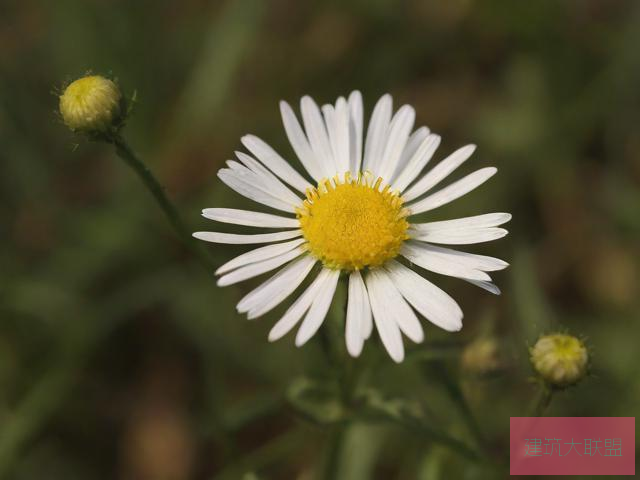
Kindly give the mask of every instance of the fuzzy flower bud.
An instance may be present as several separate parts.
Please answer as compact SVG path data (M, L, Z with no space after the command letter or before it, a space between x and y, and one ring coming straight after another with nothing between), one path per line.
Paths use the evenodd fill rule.
M546 382L557 387L565 387L576 383L586 375L588 364L588 352L583 342L574 336L563 334L552 334L540 337L536 343L530 350L530 359L535 370Z
M112 81L101 76L85 76L71 83L60 97L59 109L65 123L71 130L87 133L105 133L118 122L121 113L120 104L122 96L118 86Z
M462 369L467 373L475 375L484 375L493 373L499 370L502 366L499 344L497 340L493 337L479 337L465 347L462 354L461 361Z

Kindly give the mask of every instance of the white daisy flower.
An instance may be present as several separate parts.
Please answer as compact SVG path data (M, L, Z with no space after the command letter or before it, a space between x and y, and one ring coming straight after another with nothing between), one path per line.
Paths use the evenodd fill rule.
M445 221L412 223L410 218L453 201L481 185L498 171L494 167L482 168L432 193L433 189L474 153L475 145L467 145L453 152L428 172L422 173L440 143L440 137L424 126L412 132L416 111L406 104L393 115L391 95L383 95L374 108L363 147L363 109L361 93L354 90L347 99L340 97L334 105L319 106L307 95L300 100L304 130L287 102L279 103L287 136L309 178L298 173L288 162L261 139L247 134L241 141L251 155L240 152L217 175L231 189L252 200L279 211L280 215L225 208L203 209L204 217L218 222L279 230L249 235L199 231L193 236L208 242L234 244L269 244L238 256L217 269L219 287L231 285L280 268L277 273L242 298L236 309L251 319L264 315L289 297L319 264L319 272L270 331L269 340L276 341L300 324L294 342L300 347L318 331L329 309L341 272L349 277L345 343L350 354L357 358L375 326L384 346L393 360L400 363L404 357L403 334L416 343L424 339L423 329L416 312L446 331L459 331L462 326L463 311L448 294L405 265L412 264L440 274L461 278L493 293L500 294L487 272L503 269L509 265L500 259L458 251L433 244L474 244L501 238L509 232L498 227L512 218L508 213L493 213Z

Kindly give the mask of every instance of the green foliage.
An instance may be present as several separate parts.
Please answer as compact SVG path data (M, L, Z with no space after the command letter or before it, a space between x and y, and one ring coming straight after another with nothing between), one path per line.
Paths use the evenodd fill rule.
M389 1L318 2L237 0L218 2L61 0L54 2L19 1L3 8L4 29L0 35L0 243L0 479L336 478L505 478L509 416L527 416L538 391L529 380L528 347L541 333L559 329L587 339L593 351L593 375L579 386L554 395L547 416L639 416L640 269L640 89L640 8L635 2ZM107 145L72 136L55 114L60 86L90 70L115 76L125 92L137 92L136 107L123 132L137 154L147 162L191 231L210 229L198 213L206 206L246 207L250 204L219 183L214 174L238 148L242 134L256 133L293 161L279 117L278 100L294 103L305 93L324 103L357 88L363 93L367 115L380 93L391 92L397 105L412 103L418 119L444 138L436 159L471 141L480 147L467 169L496 165L500 174L477 192L426 215L434 220L498 211L513 212L509 237L470 250L507 259L513 266L495 277L504 294L497 298L457 280L426 274L456 298L465 312L465 328L458 334L445 333L425 322L426 343L411 348L403 365L392 364L376 339L367 343L360 360L346 358L340 321L343 300L335 299L331 320L305 348L295 349L291 335L272 345L265 340L278 311L250 323L235 312L235 304L258 280L223 289L178 238L147 190ZM501 367L489 376L469 375L460 364L461 352L473 339L490 334L499 339ZM246 249L235 246L206 246L217 266Z

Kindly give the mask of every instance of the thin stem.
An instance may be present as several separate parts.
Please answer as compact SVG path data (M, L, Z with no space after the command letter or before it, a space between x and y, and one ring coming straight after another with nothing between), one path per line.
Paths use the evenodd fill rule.
M119 133L109 140L113 143L116 149L116 154L132 168L152 195L176 232L186 247L190 249L200 260L207 269L213 269L214 265L210 256L193 238L174 205L167 196L164 189L144 162L135 154L126 141Z
M443 432L428 428L424 424L420 425L413 423L405 422L405 427L409 428L431 440L435 443L438 443L449 448L465 457L471 461L480 463L484 461L483 457L477 452L466 444L459 440Z
M347 299L346 292L347 286L345 278L341 278L337 287L332 308L325 329L325 350L330 366L337 374L341 401L343 405L351 405L353 390L350 380L349 370L351 363L346 351L342 334L346 319L346 303ZM333 431L330 437L325 459L323 479L334 480L338 478L346 433L348 423L340 422L333 426Z
M416 433L436 443L446 446L463 456L475 462L488 462L481 452L475 449L441 429L436 428L429 424L422 413L400 399L387 399L374 390L368 390L361 399L365 407L360 416L364 420L376 421L374 420L390 421Z
M443 431L437 430L426 424L421 418L391 415L383 415L383 419L397 424L433 442L444 446L474 462L482 463L486 460L475 450L463 442Z
M325 461L323 478L327 480L335 480L339 478L340 464L343 452L347 426L342 422L333 426L334 431L331 433L329 443L328 449Z
M531 416L535 416L538 417L543 415L546 410L549 406L552 400L554 391L547 385L543 384L540 390L537 398L532 408L532 412Z
M99 338L115 325L111 320L119 316L115 314L104 316L110 320L99 327L95 326L71 344L65 344L60 360L54 364L26 395L9 422L3 426L3 431L0 437L0 478L4 478L10 470L24 447L61 404L79 374L83 358ZM122 159L136 172L159 205L183 242L202 262L206 268L213 268L212 260L204 249L195 242L174 206L165 194L164 190L148 168L134 153L122 137L116 135L106 139L115 146L117 155ZM109 306L119 302L108 302Z
M449 397L457 407L467 428L472 435L476 444L479 448L483 449L485 445L485 438L474 414L458 382L446 369L445 363L439 361L429 362L426 368L431 377L437 379L446 391Z

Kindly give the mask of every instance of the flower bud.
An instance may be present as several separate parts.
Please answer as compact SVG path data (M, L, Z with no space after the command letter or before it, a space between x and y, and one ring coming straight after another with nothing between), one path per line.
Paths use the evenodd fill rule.
M86 133L105 133L119 122L121 110L120 105L122 96L118 86L112 81L101 76L94 75L82 77L68 85L60 97L59 108L64 122L71 130Z
M474 340L464 348L461 358L461 366L464 372L474 375L486 375L499 371L503 365L501 359L499 344L496 338L488 336L484 336Z
M573 336L565 334L552 334L540 337L536 343L530 350L530 359L535 370L542 378L552 386L565 387L576 383L586 375L588 366L588 350L582 341Z

